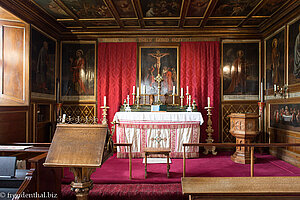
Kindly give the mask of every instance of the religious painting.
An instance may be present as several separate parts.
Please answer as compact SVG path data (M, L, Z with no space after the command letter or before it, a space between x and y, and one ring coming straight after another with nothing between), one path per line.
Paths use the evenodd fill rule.
M224 40L222 43L222 88L223 96L222 94L224 100L258 100L259 91L260 83L259 85L260 75L260 53L261 45L259 40Z
M271 104L270 107L270 127L283 129L288 130L300 131L300 104Z
M204 14L210 1L211 0L192 0L189 7L187 14L188 17L202 17Z
M137 18L136 14L135 13L134 6L133 8L132 1L130 0L113 0L113 3L121 18Z
M61 101L95 101L95 92L96 79L95 81L96 73L96 41L63 41L61 44Z
M144 88L145 91L141 90L141 92L148 95L153 95L158 94L158 74L164 79L160 82L161 88L161 95L170 95L173 93L177 94L179 86L179 46L139 46L139 84L141 89Z
M257 4L260 0L250 0L252 1L246 0L239 0L241 1L233 0L219 0L216 5L215 8L214 13L213 11L212 16L218 17L227 16L247 16Z
M45 33L41 31L34 27L32 27L31 30L31 81L32 79L31 86L32 84L31 93L31 98L37 98L50 99L55 100L56 88L56 52L57 44L56 40Z
M270 16L274 13L282 6L284 6L282 5L288 1L280 0L268 0L262 8L260 9L259 10L255 15L258 16Z
M288 25L288 74L288 83L289 85L294 84L299 84L300 82L300 19L298 16L298 18L294 20L290 23Z
M142 9L143 15L143 17L179 17L180 15L181 8L182 4L182 0L163 0L165 1L157 0L142 0L144 1L140 1Z
M68 8L80 18L90 19L91 18L111 18L112 16L109 10L109 9L103 1L104 0L83 0L85 1L79 0L61 0Z
M284 48L285 50L284 31L284 27L283 27L277 31L273 34L264 40L265 48L264 47L265 53L264 52L265 62L265 71L266 89L273 89L275 85L279 86L283 86L284 84L284 57L285 53Z
M33 2L37 4L40 8L44 10L48 13L53 16L57 19L60 19L71 18L54 0L33 0Z

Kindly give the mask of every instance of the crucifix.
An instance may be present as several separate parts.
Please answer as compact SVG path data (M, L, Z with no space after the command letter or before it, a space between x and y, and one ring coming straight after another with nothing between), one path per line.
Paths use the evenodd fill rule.
M152 56L152 57L156 58L156 66L158 71L158 75L155 78L155 80L158 84L158 102L159 106L161 104L160 95L161 87L161 83L163 80L162 76L160 75L161 59L163 57L169 55L169 53L162 53L158 50L157 49L156 53L149 53L148 55Z
M161 59L163 57L169 55L169 53L160 53L159 49L158 51L157 49L156 53L149 53L148 55L152 56L152 57L156 58L156 64L158 72L159 75L160 73Z

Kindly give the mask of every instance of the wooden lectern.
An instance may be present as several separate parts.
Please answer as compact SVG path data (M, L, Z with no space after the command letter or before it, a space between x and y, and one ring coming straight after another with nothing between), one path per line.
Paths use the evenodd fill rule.
M70 167L70 169L74 174L74 180L71 184L71 190L75 192L78 200L88 199L89 190L93 188L93 183L90 179L91 174L95 171L95 168L100 167L113 153L113 146L108 129L108 125L92 124L58 124L56 130L55 134L46 159L44 166L49 167Z
M239 144L245 144L250 143L253 138L258 134L258 115L254 113L232 113L227 117L230 117L230 132L232 135L236 137L236 143ZM236 147L236 152L231 156L231 160L237 163L246 164L250 164L251 160L250 150L249 147Z

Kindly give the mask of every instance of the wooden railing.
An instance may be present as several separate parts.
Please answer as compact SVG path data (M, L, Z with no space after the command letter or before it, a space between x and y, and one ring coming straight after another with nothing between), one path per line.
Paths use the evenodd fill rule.
M254 175L254 148L257 147L281 147L296 146L300 146L300 143L257 143L245 144L227 143L184 143L183 146L183 177L185 177L186 165L186 147L190 147L195 146L202 147L200 146L207 147L249 147L250 149L251 161L250 165L251 177L255 176Z

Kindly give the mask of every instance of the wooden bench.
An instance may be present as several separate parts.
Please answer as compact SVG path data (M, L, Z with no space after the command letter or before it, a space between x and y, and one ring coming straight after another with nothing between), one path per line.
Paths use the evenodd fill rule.
M267 199L270 200L277 199L276 197L280 196L280 199L292 200L300 199L300 177L182 177L181 181L182 183L182 191L184 195L189 195L189 200L196 199L229 199L233 200L240 199L259 199L263 200Z
M158 154L162 154L167 156L167 176L169 179L169 171L170 167L169 162L169 155L171 151L169 148L146 148L144 149L145 157L145 178L147 178L147 156L149 155Z

